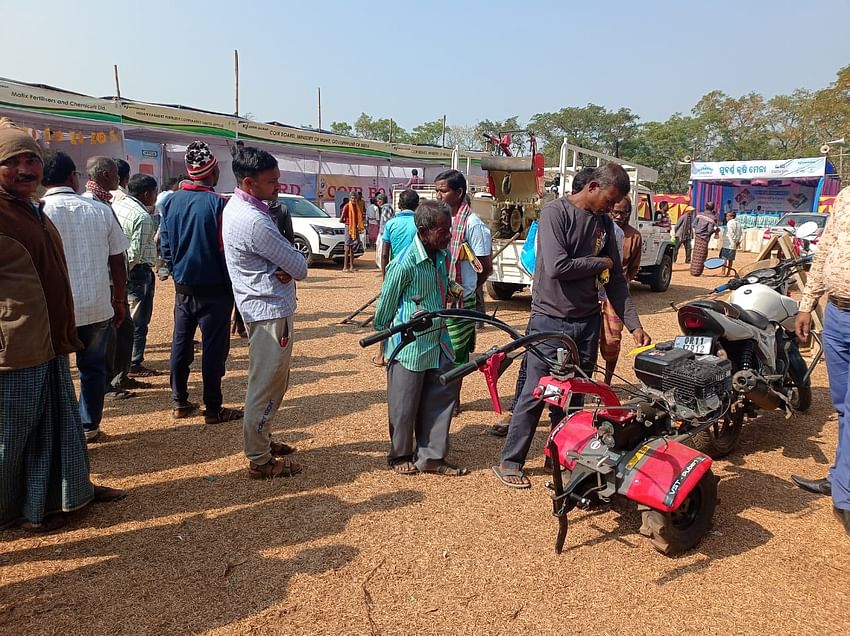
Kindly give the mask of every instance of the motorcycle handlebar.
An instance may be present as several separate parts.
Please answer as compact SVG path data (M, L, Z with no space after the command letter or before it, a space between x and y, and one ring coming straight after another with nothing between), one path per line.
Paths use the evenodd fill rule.
M359 345L364 348L385 340L393 335L392 330L390 329L383 329L360 339Z

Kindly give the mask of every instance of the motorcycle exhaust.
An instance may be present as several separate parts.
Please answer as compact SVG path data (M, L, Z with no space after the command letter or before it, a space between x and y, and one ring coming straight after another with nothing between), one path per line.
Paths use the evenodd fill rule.
M776 410L782 408L787 410L788 398L774 390L760 375L749 369L737 372L733 375L732 380L733 389L737 392L741 393L749 400L761 409L766 410Z

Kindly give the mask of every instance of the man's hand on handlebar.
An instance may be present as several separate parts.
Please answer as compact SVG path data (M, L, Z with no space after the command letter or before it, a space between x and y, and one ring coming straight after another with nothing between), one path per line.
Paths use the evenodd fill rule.
M639 327L632 332L633 339L637 346L647 346L651 344L652 340L650 336L646 333L642 327Z

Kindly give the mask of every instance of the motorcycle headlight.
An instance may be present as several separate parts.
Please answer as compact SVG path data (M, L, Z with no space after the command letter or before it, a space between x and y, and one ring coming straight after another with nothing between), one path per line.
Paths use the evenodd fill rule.
M332 228L316 225L311 224L311 226L317 234L322 235L334 235L334 230Z

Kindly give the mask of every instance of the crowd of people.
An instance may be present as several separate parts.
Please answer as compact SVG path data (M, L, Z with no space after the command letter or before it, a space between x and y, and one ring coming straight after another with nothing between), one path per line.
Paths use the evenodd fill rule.
M0 125L0 263L4 308L0 318L0 411L2 417L0 527L16 524L38 533L60 526L68 513L95 501L115 501L126 493L91 483L86 444L98 440L106 395L120 396L158 372L143 365L156 280L170 275L175 285L174 318L169 368L173 419L189 418L200 408L189 393L188 381L198 327L201 332L204 421L209 424L241 420L248 478L269 479L297 475L304 468L292 458L294 447L272 437L273 421L288 389L296 312L296 282L308 277L307 265L276 209L280 173L276 159L264 150L240 145L233 149L232 168L238 187L229 199L215 192L220 174L217 159L204 142L190 143L185 153L186 179L162 188L147 174L130 175L129 166L105 156L87 162L84 193L74 161L63 152L46 152L25 132L4 120ZM620 165L609 164L577 174L572 193L548 203L540 212L529 334L557 331L574 339L583 373L593 375L601 351L607 380L613 375L625 327L638 347L650 344L628 290L640 264L641 234L631 227L630 178ZM367 216L360 196L352 196L343 215L352 242L377 217L376 258L383 280L374 318L376 330L406 321L417 311L473 307L492 269L490 229L470 208L466 179L458 170L448 170L435 177L435 200L421 200L413 188L402 192L397 215L383 196L374 201L377 215ZM467 361L475 347L475 323L462 319L438 320L389 362L381 352L372 362L386 367L390 469L399 474L429 473L453 477L467 475L468 469L447 462L451 424L460 403L460 384L442 385L438 376ZM807 337L811 311L821 294L829 296L824 336L833 400L840 417L839 451L829 479L796 479L803 488L833 496L836 513L850 532L850 450L846 425L850 292L842 230L850 218L847 190L839 196L805 293L797 331ZM522 359L511 415L500 432L506 438L493 472L503 486L530 488L524 466L545 404L533 395L539 379L550 372L535 355ZM235 303L248 339L248 382L243 409L224 407L221 384L230 348L230 325ZM704 258L709 237L718 230L713 215L701 214L674 230L696 238L690 265ZM68 363L73 352L80 378L79 397L75 393ZM542 341L536 348L553 357L559 341ZM727 224L733 254L736 231ZM346 268L351 267L353 252L346 253ZM553 423L564 414L551 412Z

